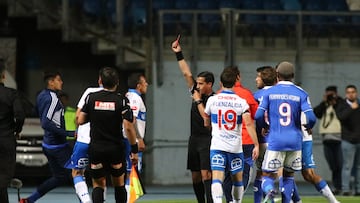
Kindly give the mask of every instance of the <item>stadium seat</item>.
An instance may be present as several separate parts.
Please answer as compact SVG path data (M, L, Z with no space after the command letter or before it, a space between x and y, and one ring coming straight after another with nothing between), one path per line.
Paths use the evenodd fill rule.
M285 11L298 11L302 10L301 4L299 0L281 0L282 6ZM298 21L298 19L296 15L286 15L288 16L284 16L287 23L291 25L293 25L297 23Z
M267 25L266 27L268 32L272 34L278 35L282 33L284 33L284 26L285 20L284 22L285 16L281 15L273 15L267 14L269 15L265 15L265 20ZM283 10L281 0L263 0L263 6L264 10L270 10L279 11Z
M200 31L209 35L215 35L219 33L220 31L221 22L221 18L220 14L200 14L199 17ZM219 4L218 0L197 0L196 4L196 8L200 10L216 10L219 8Z
M221 9L226 8L239 9L241 5L240 2L242 1L236 0L220 0L219 3L219 8Z
M327 30L328 26L327 16L315 15L310 15L304 17L305 28L307 35L318 37L327 34ZM304 10L309 11L325 11L327 10L327 6L328 0L303 0L304 8Z
M102 9L101 1L99 0L84 0L83 3L83 10L88 16L95 17L99 17L103 14L102 13L101 7Z
M164 34L168 35L171 34L173 35L177 33L178 21L178 16L175 14L165 14L163 17L163 26ZM170 9L175 9L175 1L167 0L153 0L152 3L153 15L155 19L155 26L157 23L158 16L158 12L159 10Z
M263 32L264 19L264 15L260 14L242 14L240 18L240 22L248 26L249 28L248 32L249 31L251 36L258 35ZM241 9L248 10L263 10L263 7L262 0L244 0L242 1L241 2Z

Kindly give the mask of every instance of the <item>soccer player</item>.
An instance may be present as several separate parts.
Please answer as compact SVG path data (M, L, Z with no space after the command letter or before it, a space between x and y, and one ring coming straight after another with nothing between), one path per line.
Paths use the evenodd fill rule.
M77 135L76 140L71 157L66 164L66 168L72 169L72 174L75 191L78 197L82 203L90 203L92 202L88 191L88 187L84 178L85 169L88 165L88 151L90 140L90 123L88 122L78 126L77 131ZM85 90L80 99L77 105L76 120L77 120L85 102L85 98L91 93L99 91L103 89L100 74L101 76L101 69L99 72L98 83L101 85L98 87L90 87Z
M92 177L93 188L92 197L94 203L104 203L104 189L106 186L106 179L107 175L111 175L112 180L115 192L115 198L116 202L126 202L127 196L125 186L124 175L126 171L125 146L123 140L122 127L123 127L131 145L131 159L132 163L137 163L137 157L138 147L136 141L136 132L133 123L133 114L129 105L128 99L124 96L117 93L116 90L119 82L119 78L115 69L108 67L101 68L101 79L104 89L100 91L89 94L85 99L85 103L79 115L78 120L79 124L83 124L90 121L90 141L89 150L90 170Z
M301 112L305 112L307 123L306 121L305 128L310 131L316 121L307 93L303 90L295 85L291 82L294 77L294 66L288 62L281 62L277 68L277 77L279 82L274 86L268 89L265 93L256 114L255 118L258 124L262 127L268 128L264 118L266 110L268 112L269 128L269 134L267 135L268 147L265 153L264 160L262 165L263 175L262 189L266 195L264 202L272 202L276 192L274 185L274 179L270 174L278 171L282 167L284 167L283 178L283 187L282 194L283 202L290 202L293 189L294 189L294 171L301 171L302 128L301 130Z
M56 72L45 72L44 77L46 88L39 93L37 97L37 109L39 114L42 127L45 131L42 144L44 154L47 157L52 177L44 181L30 196L25 199L21 199L19 203L33 203L39 199L48 192L57 187L66 184L70 179L70 170L66 169L64 165L67 162L71 155L71 149L66 139L68 135L73 137L73 133L69 135L65 129L64 113L64 109L56 93L57 91L62 90L63 81L62 81L60 73Z
M262 129L262 128L257 125L256 124L257 139L258 137L259 147L259 156L256 162L257 171L256 172L256 177L254 181L253 187L254 195L254 203L260 203L263 197L263 192L261 188L262 178L262 164L267 146L266 135L263 134ZM255 100L259 103L261 102L261 99L264 94L266 90L275 85L277 81L276 72L274 68L270 66L265 66L257 68L257 75L255 80L258 91L255 92L254 95ZM276 173L274 173L274 178L276 178Z
M172 44L172 49L176 55L180 70L183 75L190 92L191 92L193 100L191 108L191 132L188 144L188 153L187 168L191 171L193 187L198 203L205 203L205 196L207 203L212 203L211 190L211 177L210 160L209 158L210 154L211 130L205 127L203 117L205 116L204 111L205 106L209 97L213 95L214 93L212 89L214 82L214 76L212 72L205 71L198 74L196 80L193 77L189 67L183 56L181 47L178 40L175 40Z
M253 159L257 158L259 150L254 124L249 111L249 106L246 101L234 93L233 89L237 76L232 70L226 69L222 72L220 78L223 88L220 93L209 98L204 111L206 116L204 119L204 125L210 127L211 122L212 133L212 137L210 149L210 155L212 174L212 183L211 190L214 203L222 203L222 198L223 194L222 183L224 179L224 175L226 168L232 173L233 184L232 192L233 198L233 202L237 203L242 201L244 191L243 178L244 158L242 144L242 123L245 123L247 131L254 143L253 155Z
M254 147L253 142L246 129L246 125L242 125L242 143L244 159L243 181L244 187L244 191L245 193L253 176L253 164L254 162L252 158L252 154ZM250 90L242 86L241 82L241 78L239 69L235 66L230 66L225 68L226 70L233 71L236 76L236 81L233 90L237 95L246 100L249 106L249 110L251 118L254 123L254 118L256 111L258 107L258 103L256 102L252 93ZM231 192L232 186L231 175L229 171L225 171L225 178L223 183L223 187L227 203L228 202L232 202L232 197Z
M132 73L128 78L128 85L129 89L125 96L129 99L130 105L134 115L134 122L136 131L138 147L139 147L138 158L137 169L140 173L142 170L142 156L145 149L145 145L144 141L146 122L146 107L143 100L141 95L146 94L147 90L148 84L144 75L139 73ZM130 161L130 146L128 139L124 139L125 143L127 147L127 157L126 155L127 163L127 173L129 174L131 170L132 165ZM126 183L126 187L129 196L129 177L127 177Z
M314 185L317 191L318 191L327 199L329 203L339 203L336 199L330 188L325 180L322 179L319 175L315 173L315 169L316 165L313 158L312 147L312 145L313 141L311 132L307 131L302 125L303 132L302 153L302 175L305 180L310 183ZM295 187L294 190L294 194L292 198L292 199L295 203L300 202L301 202L298 194L297 187ZM306 119L305 114L302 113L301 116L302 123L304 124L306 123Z

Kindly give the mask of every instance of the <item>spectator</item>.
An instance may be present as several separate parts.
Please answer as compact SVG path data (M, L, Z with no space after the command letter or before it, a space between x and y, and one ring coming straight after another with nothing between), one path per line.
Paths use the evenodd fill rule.
M359 103L360 103L356 86L352 85L348 85L345 90L346 92L345 100L338 104L338 106L336 109L336 114L339 119L341 123L342 140L341 145L343 153L343 157L342 180L342 188L344 196L348 196L352 194L352 191L350 191L350 187L351 171L354 166L357 167L359 166L360 159L355 159L356 156L359 156L360 150L360 124L359 126L360 112ZM356 189L360 189L359 184L359 176L357 175L358 171L356 171L354 183L355 183L355 195L360 195L359 191Z
M16 142L15 138L21 132L25 117L25 113L22 106L19 96L16 90L11 88L4 87L5 73L5 66L4 61L0 59L0 114L0 172L0 203L9 203L8 194L7 188L14 174L16 163Z
M337 104L341 103L342 98L337 95L337 86L329 86L325 89L325 93L323 97L323 101L318 105L314 109L315 116L320 119L319 124L319 132L322 137L323 141L323 147L326 160L332 172L332 181L334 188L334 194L336 195L341 193L341 187L342 181L340 176L343 164L342 158L341 141L341 125L339 120L336 115L335 109Z

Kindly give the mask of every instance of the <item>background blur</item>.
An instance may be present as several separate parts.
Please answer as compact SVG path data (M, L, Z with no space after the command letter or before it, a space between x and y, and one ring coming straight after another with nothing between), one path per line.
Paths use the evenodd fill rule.
M190 131L190 113L191 99L183 78L178 68L176 59L170 48L170 44L180 34L184 57L191 65L194 75L205 70L213 71L216 77L214 90L219 89L219 74L225 66L236 65L240 68L243 86L255 91L256 67L267 65L274 66L281 61L288 61L296 64L296 80L310 95L314 107L320 102L326 85L338 85L339 95L344 96L345 85L353 84L359 87L360 66L360 0L328 0L170 0L4 0L0 0L0 57L5 59L8 72L14 79L14 84L34 104L38 90L43 89L42 72L47 69L58 69L63 75L64 89L70 96L70 104L74 107L86 87L97 85L97 72L101 66L110 66L118 68L121 74L121 83L120 92L126 92L126 76L132 72L144 72L150 82L146 103L148 110L145 159L143 176L147 184L191 184L191 174L186 169L187 142ZM320 175L329 180L330 172L323 155L321 139L314 129L314 157L318 166L317 170Z

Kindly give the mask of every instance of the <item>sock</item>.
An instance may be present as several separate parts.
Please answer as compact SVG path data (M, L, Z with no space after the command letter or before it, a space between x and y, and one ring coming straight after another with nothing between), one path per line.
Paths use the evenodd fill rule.
M242 200L244 193L244 189L243 182L241 181L237 182L234 182L232 189L233 201L235 203L241 203L242 201Z
M207 203L211 203L213 202L212 198L211 189L211 184L212 180L210 179L208 180L204 180L204 182L205 194Z
M261 186L262 180L260 179L255 179L253 187L254 195L254 203L260 203L262 199L263 195L263 190L262 192Z
M105 186L103 190L104 190L103 195L104 202L106 202L107 192L107 187Z
M297 186L298 185L294 184L293 194L292 195L292 199L295 203L300 201L301 199L299 195Z
M40 193L37 191L33 192L27 199L28 203L33 203L41 197Z
M279 191L282 192L283 190L283 184L284 186L283 181L283 176L279 176L278 180L279 178Z
M274 179L268 176L264 176L262 182L261 187L264 193L266 194L272 190L274 190Z
M103 195L104 189L101 188L101 187L97 187L93 189L92 195L93 203L103 203L104 201Z
M338 202L336 198L329 187L325 180L321 180L319 183L315 184L316 189L331 203L335 203Z
M291 201L294 188L295 183L294 178L295 177L283 177L283 185L281 193L282 195L282 201L285 202L289 202Z
M75 190L79 198L82 203L91 203L90 195L89 194L87 185L83 177L84 176L76 176L73 178Z
M129 203L130 193L129 187L130 189L129 183L128 185L126 182L125 187L127 194L127 203Z
M198 203L205 203L205 199L204 194L205 196L205 191L203 182L198 182L200 183L193 183L193 187Z
M213 202L216 203L222 203L223 190L222 189L222 182L220 180L216 179L212 180L211 190L212 194Z
M116 203L122 203L127 202L127 195L126 191L125 186L116 186L115 188L114 186L115 193L115 197Z

